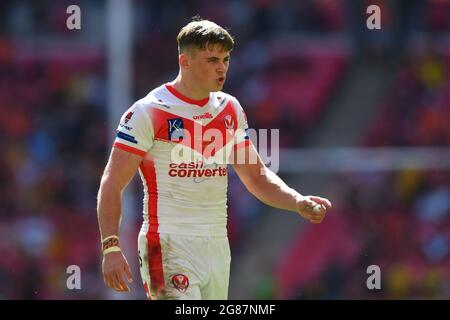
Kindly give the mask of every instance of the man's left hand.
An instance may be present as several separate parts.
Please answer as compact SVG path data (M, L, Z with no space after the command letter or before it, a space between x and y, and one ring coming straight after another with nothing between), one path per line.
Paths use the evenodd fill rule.
M315 196L304 196L297 200L298 211L301 216L308 220L312 223L317 224L322 222L325 217L327 210L332 208L332 204L328 199Z

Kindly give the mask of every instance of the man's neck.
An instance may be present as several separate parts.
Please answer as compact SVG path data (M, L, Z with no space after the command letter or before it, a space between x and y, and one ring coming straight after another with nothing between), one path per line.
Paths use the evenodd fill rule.
M193 88L180 74L175 80L170 83L175 89L183 95L191 99L196 100L201 100L207 98L209 98L209 92L206 92Z

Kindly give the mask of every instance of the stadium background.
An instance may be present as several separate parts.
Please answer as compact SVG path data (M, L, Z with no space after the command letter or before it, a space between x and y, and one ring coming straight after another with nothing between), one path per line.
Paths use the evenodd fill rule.
M175 77L177 72L176 33L196 13L228 28L237 40L225 89L238 98L246 110L251 128L280 128L280 175L301 192L326 196L335 204L334 208L321 225L313 226L293 214L269 208L249 194L234 175L229 176L229 233L232 250L230 299L450 299L450 166L448 162L450 138L450 39L450 0L375 1L313 0L183 1L179 0L151 1L130 1L132 12L130 94L120 113L154 87ZM96 195L118 118L109 120L111 61L111 41L121 35L108 35L108 10L119 1L4 1L0 2L0 247L0 299L143 299L144 295L137 267L136 238L141 219L141 186L138 178L129 187L121 236L135 278L131 294L118 294L104 287L101 274L101 257L96 211ZM382 31L366 29L366 9L372 3L381 7ZM82 30L70 31L66 29L67 5L80 5ZM367 267L374 264L381 267L381 290L366 289ZM70 264L81 267L81 290L68 290L66 269ZM115 23L119 31L124 29L120 15Z

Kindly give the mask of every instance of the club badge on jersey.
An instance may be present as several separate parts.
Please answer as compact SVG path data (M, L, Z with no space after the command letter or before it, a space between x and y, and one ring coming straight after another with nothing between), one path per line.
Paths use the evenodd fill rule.
M183 119L181 118L176 118L174 119L168 119L168 140L171 141L177 141L177 142L183 139L184 137L184 126Z

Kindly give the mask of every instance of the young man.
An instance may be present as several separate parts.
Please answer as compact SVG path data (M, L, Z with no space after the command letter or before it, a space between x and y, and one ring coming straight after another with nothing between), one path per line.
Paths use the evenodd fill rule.
M176 79L155 89L125 112L118 127L117 136L101 182L98 197L98 216L103 248L103 275L106 286L118 291L130 291L126 281L132 282L132 275L125 257L120 249L119 232L121 213L121 194L138 169L144 185L144 220L138 239L140 270L144 287L149 299L227 299L229 282L230 254L226 225L227 177L227 163L231 158L234 169L248 190L264 203L281 209L296 212L313 223L320 223L331 204L327 199L302 195L290 188L275 174L264 165L246 133L247 123L243 109L234 97L220 91L226 78L234 42L228 32L214 23L206 20L191 21L182 29L177 38L179 50L179 74ZM238 158L238 152L243 152L245 157Z

